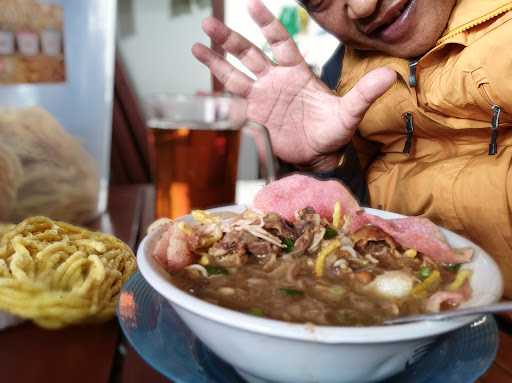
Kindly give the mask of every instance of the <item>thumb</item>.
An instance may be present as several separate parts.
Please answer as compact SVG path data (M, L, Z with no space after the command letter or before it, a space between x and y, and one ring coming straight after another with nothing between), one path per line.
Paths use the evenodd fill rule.
M370 72L360 79L354 87L345 95L339 99L339 109L340 117L347 129L355 129L372 103L386 92L393 84L397 80L397 75L395 71L389 68L381 67Z

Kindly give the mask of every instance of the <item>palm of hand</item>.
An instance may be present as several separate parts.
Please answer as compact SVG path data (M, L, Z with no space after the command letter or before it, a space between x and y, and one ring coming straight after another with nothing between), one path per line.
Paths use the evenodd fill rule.
M211 71L224 85L227 90L248 99L248 118L268 128L275 155L285 161L296 165L332 164L332 159L337 149L349 142L359 122L372 102L384 93L396 79L396 72L383 68L375 70L364 77L351 91L341 98L334 95L312 72L307 65L294 42L281 24L263 4L260 0L249 0L249 11L255 22L259 25L275 56L277 64L272 63L264 53L242 36L228 28L218 20L209 18L204 21L203 28L214 42L239 59L255 76L254 80L237 70L222 57L203 45L197 43L193 48L193 52L197 59L207 65Z
M255 81L247 97L249 104L248 115L250 119L266 127L269 131L275 155L285 161L298 164L307 163L313 160L319 155L335 150L338 143L344 144L351 136L334 138L330 144L326 141L332 132L337 132L336 126L328 126L332 124L339 125L339 121L326 121L325 112L336 110L337 99L330 92L318 79L304 63L293 67L276 66L270 69L266 74Z

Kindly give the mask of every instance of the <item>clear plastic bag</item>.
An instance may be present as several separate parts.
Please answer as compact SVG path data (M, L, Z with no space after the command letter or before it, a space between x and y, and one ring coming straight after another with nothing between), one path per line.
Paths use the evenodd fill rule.
M0 221L17 222L28 216L45 215L51 218L83 224L105 211L109 172L114 69L116 0L110 0L5 0L0 18L0 45L6 53L0 56Z

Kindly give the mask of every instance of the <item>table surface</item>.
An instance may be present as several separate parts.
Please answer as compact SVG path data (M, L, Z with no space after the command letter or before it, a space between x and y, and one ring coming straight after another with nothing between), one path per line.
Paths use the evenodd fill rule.
M72 383L127 383L146 382L155 383L169 381L150 368L124 340L116 320L104 324L69 328L57 331L44 330L28 323L0 332L0 382L30 383L35 382ZM114 234L135 249L149 223L153 220L154 191L150 185L113 186L110 191L108 212L91 224L92 228ZM499 319L500 331L500 343L497 357L492 367L478 382L482 383L499 383L512 382L512 323Z

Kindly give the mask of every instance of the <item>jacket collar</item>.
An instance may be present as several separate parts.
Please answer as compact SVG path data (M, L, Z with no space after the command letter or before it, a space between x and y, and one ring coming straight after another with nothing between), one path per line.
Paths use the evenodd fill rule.
M512 1L508 0L458 0L452 12L443 36L438 40L437 45L439 45L450 42L459 43L464 43L466 39L465 32L508 11L512 10Z

